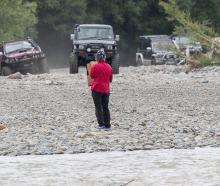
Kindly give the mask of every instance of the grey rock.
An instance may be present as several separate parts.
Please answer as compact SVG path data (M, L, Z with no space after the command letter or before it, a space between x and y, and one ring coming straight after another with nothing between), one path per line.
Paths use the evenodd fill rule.
M17 72L8 76L8 79L22 79L22 74L19 72Z

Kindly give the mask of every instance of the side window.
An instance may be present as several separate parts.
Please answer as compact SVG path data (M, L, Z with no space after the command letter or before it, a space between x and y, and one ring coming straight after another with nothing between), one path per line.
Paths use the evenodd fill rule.
M139 41L139 47L141 50L145 50L146 49L145 45L146 47L146 40L141 38Z
M148 48L146 47L151 47L151 43L150 40L145 40L144 45L144 49Z
M143 49L143 40L141 38L139 41L139 47L142 51Z
M29 42L33 47L41 52L41 48L40 47L35 41L31 39L30 41L29 39Z
M0 46L0 54L1 52L0 59L0 69L1 67L1 63L3 56L2 57L3 51L3 46Z

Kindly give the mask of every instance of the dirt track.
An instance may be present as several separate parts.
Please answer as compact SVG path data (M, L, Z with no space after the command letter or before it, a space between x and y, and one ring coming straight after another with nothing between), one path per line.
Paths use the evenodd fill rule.
M220 146L220 68L207 68L194 73L184 74L184 67L176 68L172 66L155 66L151 67L122 67L120 74L115 76L112 86L110 109L112 116L112 131L100 131L95 128L96 124L96 119L94 113L94 108L89 88L87 86L86 81L85 70L81 68L79 74L69 76L68 69L60 69L52 70L51 74L35 75L29 75L25 76L20 80L12 80L5 77L0 77L0 84L1 88L0 95L0 122L8 127L0 132L0 155L48 154L61 153L78 153L85 152L125 150L153 149L176 148L189 148L205 146Z

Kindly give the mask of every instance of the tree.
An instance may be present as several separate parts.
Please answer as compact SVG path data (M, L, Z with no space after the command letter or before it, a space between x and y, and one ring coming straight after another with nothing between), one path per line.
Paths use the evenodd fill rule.
M210 22L211 21L205 20L199 21L195 19L193 19L189 11L185 10L181 10L177 3L177 0L168 1L160 0L160 4L168 15L168 20L175 22L175 33L179 34L183 34L184 33L195 40L199 41L204 45L209 46L207 47L212 48L216 46L220 45L212 39L217 36L217 34L214 29L214 28Z
M219 34L220 30L220 21L219 23L220 17L220 0L210 0L206 1L202 0L193 0L192 6L191 9L191 16L195 19L199 21L208 20L209 20L212 25L212 26Z
M215 27L212 25L212 21L207 20L203 18L202 20L192 17L189 10L181 10L181 9L178 5L177 0L168 1L160 0L160 4L164 9L167 14L170 21L174 22L175 26L175 33L178 34L185 34L192 38L194 40L198 41L203 44L202 45L207 47L208 51L204 56L204 54L193 56L189 56L189 58L185 57L190 65L190 69L192 66L192 68L199 67L205 65L219 65L220 44Z
M109 24L113 26L115 33L120 34L121 38L120 43L120 50L123 58L124 59L120 60L130 64L135 61L135 54L137 40L139 35L156 34L167 34L171 33L172 29L172 25L166 20L164 12L158 5L158 0L107 0L87 0L87 22L100 23Z
M46 27L51 30L57 31L65 35L65 34L69 34L72 32L74 24L76 23L80 23L84 22L86 5L86 1L84 0L76 1L72 0L68 0L62 1L64 0L43 0L45 1L39 0L35 0L36 3L37 1L38 7L38 14L40 22L40 27Z
M37 6L36 3L32 2L25 2L21 0L1 0L0 3L0 41L5 41L19 37L30 36L32 36L36 34L35 29L35 27L34 27L37 22L37 18L35 15Z
M121 48L129 48L133 45L135 49L135 42L138 35L149 34L155 34L170 33L172 29L169 23L164 17L164 13L158 5L158 0L109 0L108 1L104 0L88 0L87 7L87 14L88 22L93 22L104 23L112 25L116 33L119 33L122 37Z

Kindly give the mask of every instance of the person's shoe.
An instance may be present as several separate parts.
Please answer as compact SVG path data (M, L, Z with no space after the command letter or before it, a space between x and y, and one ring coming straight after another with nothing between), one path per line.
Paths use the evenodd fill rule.
M108 125L107 127L106 125L104 129L107 130L111 130L111 125Z
M95 127L98 129L105 129L105 126L103 125L99 125Z

